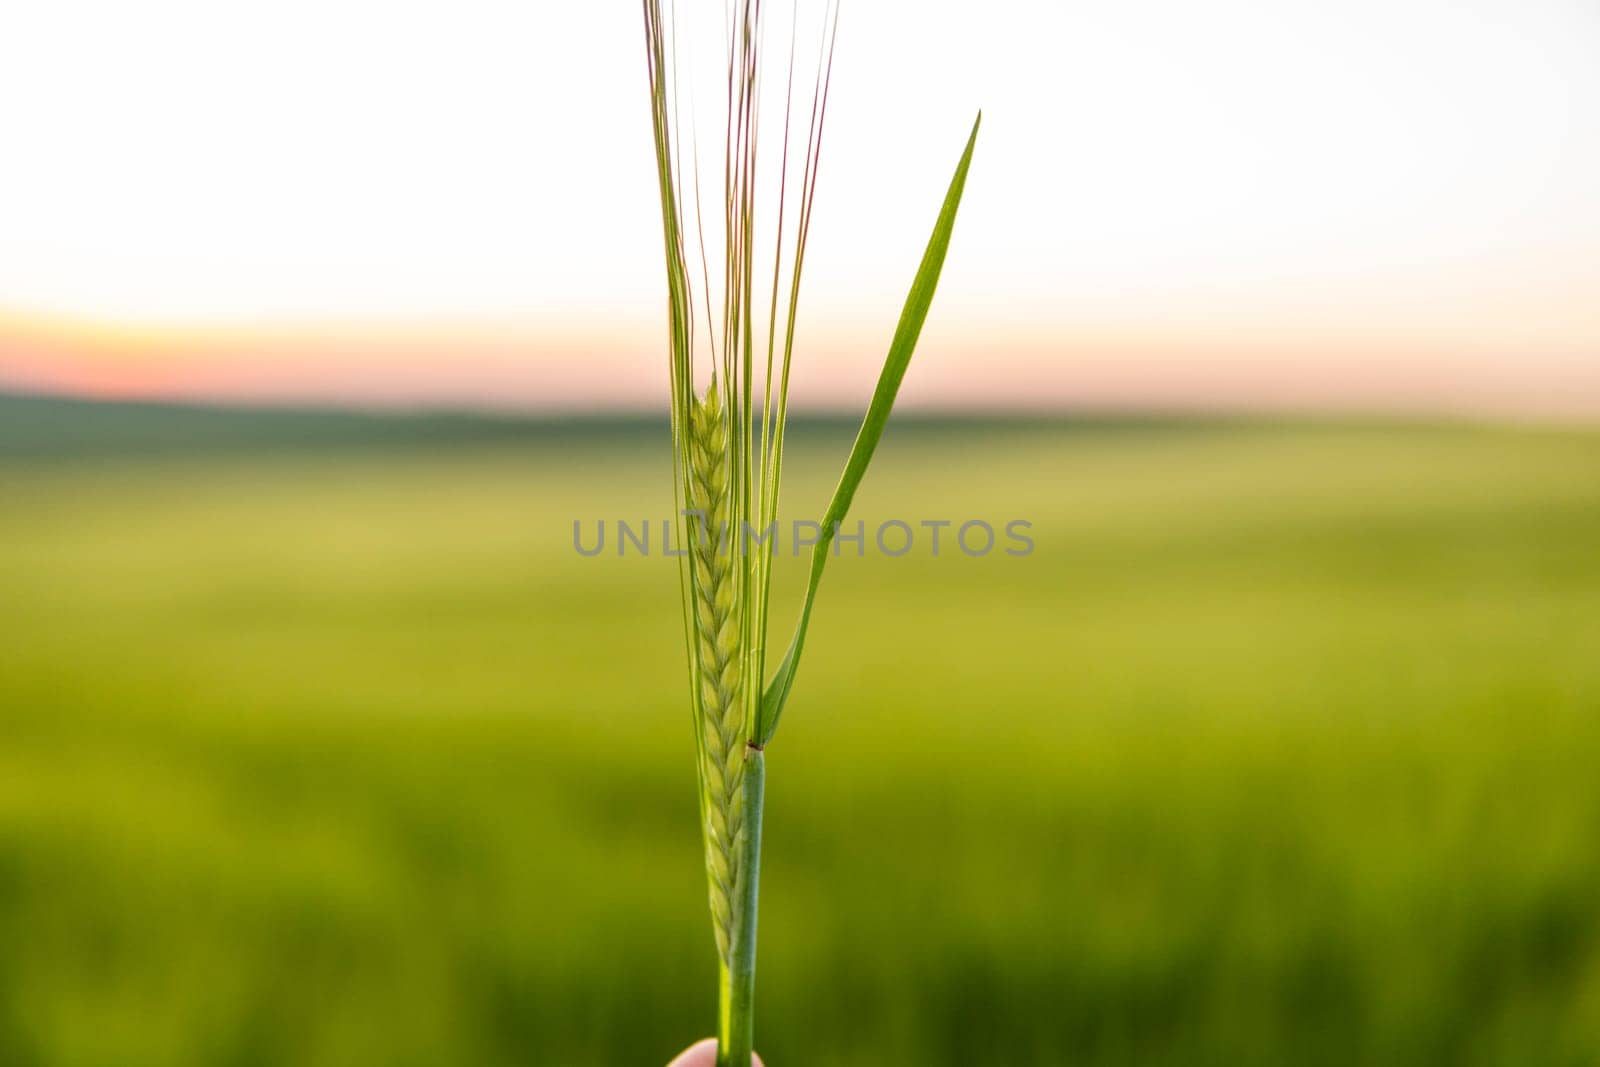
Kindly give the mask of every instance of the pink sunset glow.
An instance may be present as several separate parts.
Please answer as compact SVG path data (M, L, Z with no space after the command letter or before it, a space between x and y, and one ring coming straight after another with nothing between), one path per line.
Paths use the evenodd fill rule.
M242 403L454 408L503 411L646 410L660 407L664 382L658 337L653 329L574 329L568 332L482 328L114 329L0 319L0 387L102 398ZM1152 334L980 335L949 330L927 341L903 395L906 406L928 410L1007 410L1377 412L1591 416L1600 413L1600 361L1581 352L1539 360L1510 358L1501 350L1399 348L1314 335L1201 340ZM877 375L877 350L865 337L842 335L804 355L796 372L795 398L803 408L859 408Z

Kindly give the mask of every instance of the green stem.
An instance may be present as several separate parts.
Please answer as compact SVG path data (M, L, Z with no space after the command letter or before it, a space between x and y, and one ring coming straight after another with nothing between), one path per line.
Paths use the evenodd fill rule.
M765 776L763 752L747 747L745 773L743 781L746 828L743 854L740 858L730 963L721 969L720 982L717 1067L751 1067L754 1023L754 991L757 933L760 857Z

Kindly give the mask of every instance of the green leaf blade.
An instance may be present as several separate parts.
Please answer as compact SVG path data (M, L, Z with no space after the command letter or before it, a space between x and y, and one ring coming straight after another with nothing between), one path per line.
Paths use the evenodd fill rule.
M755 744L762 748L772 739L790 694L823 573L835 533L844 520L885 429L933 301L953 232L983 117L979 112L947 193L922 260L910 290L871 401L822 524L822 534L813 549L808 582L799 619L788 650L763 695L755 733Z

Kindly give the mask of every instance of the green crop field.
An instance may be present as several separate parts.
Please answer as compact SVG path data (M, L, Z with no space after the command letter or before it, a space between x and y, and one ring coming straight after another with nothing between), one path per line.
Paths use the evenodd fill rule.
M1032 521L1033 556L844 556L829 569L797 694L770 759L757 1041L772 1067L994 1065L1572 1065L1600 1060L1600 432L1370 423L911 423L892 428L857 504L862 519ZM287 421L230 437L85 433L53 448L54 418L19 421L0 449L0 1062L13 1067L657 1066L713 1026L713 969L673 560L575 553L573 521L662 518L671 506L665 430L621 422L482 431L429 422L413 434ZM786 511L809 518L823 505L849 436L833 425L795 431ZM786 637L799 574L792 561L780 575L779 646Z

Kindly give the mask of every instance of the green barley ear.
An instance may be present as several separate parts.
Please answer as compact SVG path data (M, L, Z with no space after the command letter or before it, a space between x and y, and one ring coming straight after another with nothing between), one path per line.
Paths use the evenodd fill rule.
M744 844L744 755L741 689L742 637L729 529L730 493L728 452L729 424L714 379L704 398L696 402L690 418L690 483L692 563L695 628L699 651L698 696L702 707L700 747L707 866L716 944L724 963L729 962L741 852Z
M779 509L787 412L802 280L815 198L839 17L839 0L796 3L789 24L798 28L803 6L817 17L820 50L809 90L797 80L796 49L791 38L786 73L765 70L763 0L731 0L726 9L726 50L713 69L727 77L721 159L703 172L721 175L722 188L701 200L702 165L691 107L685 137L677 87L694 79L678 65L676 3L643 0L647 70L665 253L675 502L687 520L678 527L686 551L678 560L700 788L699 799L715 939L719 955L718 1067L752 1067L754 991L767 744L789 697L835 524L843 519L883 432L934 294L976 141L975 125L908 299L870 406L827 515L790 649L770 679L766 642L775 541L766 536L752 549L746 531L775 529ZM762 85L772 86L784 113L777 140L759 152ZM703 370L710 369L711 387L701 396L693 384Z

